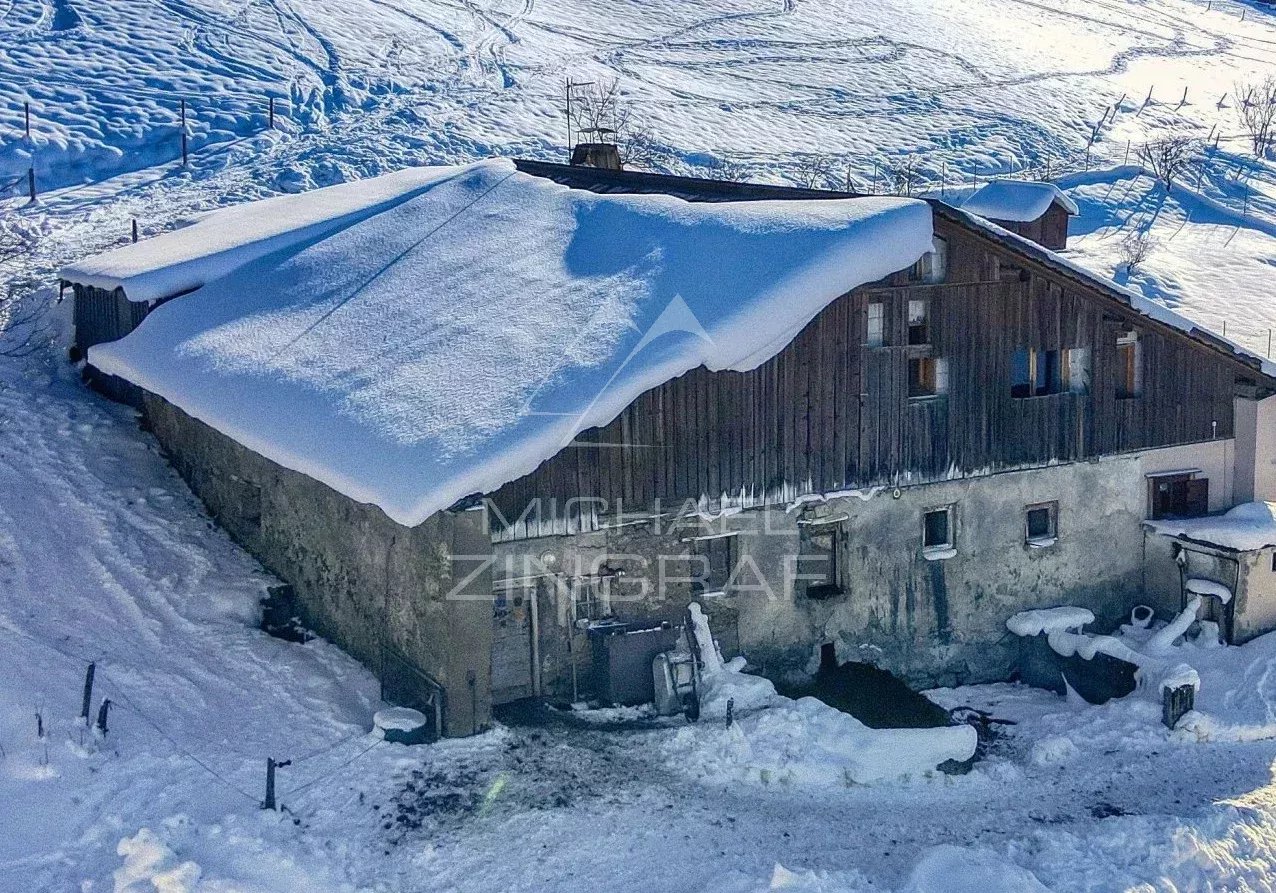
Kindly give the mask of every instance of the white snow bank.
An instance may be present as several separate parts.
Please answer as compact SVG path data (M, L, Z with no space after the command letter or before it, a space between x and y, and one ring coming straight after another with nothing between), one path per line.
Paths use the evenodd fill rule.
M1196 578L1191 578L1184 583L1186 591L1205 596L1213 596L1218 598L1224 603L1229 602L1233 595L1232 591L1226 586L1215 581Z
M1079 209L1075 202L1054 184L1018 181L998 180L987 184L969 197L961 206L962 210L993 220L1016 222L1030 222L1039 219L1054 203L1058 203L1071 215L1079 215Z
M1017 613L1006 621L1007 628L1016 635L1026 637L1058 631L1077 631L1083 626L1094 622L1095 616L1089 609L1072 606L1061 606L1052 608L1031 610Z
M1161 520L1144 522L1154 532L1169 536L1178 536L1213 545L1238 551L1254 551L1276 545L1276 504L1262 501L1238 505L1220 516L1178 520Z
M132 381L271 460L321 481L357 501L376 504L402 525L413 526L464 497L493 490L531 471L586 429L607 423L641 393L702 364L712 370L750 370L778 352L828 303L853 288L907 267L932 248L931 211L923 201L890 198L695 204L665 195L594 195L517 172L509 162L489 161L458 169L422 193L308 246L268 255L199 290L160 306L126 339L92 348L88 360L103 371Z
M1049 893L1049 889L1027 870L1008 862L988 851L950 845L941 845L928 850L916 866L901 893L1010 893Z
M825 785L865 784L896 778L927 775L947 760L963 761L973 756L978 738L973 728L966 725L926 729L874 729L810 696L796 700L779 695L769 680L740 672L743 660L723 664L715 646L702 645L701 723L681 728L666 746L674 762L690 775L714 779ZM698 642L711 642L705 617L698 604L691 607ZM728 728L718 721L726 717L728 700L732 700L733 722Z
M1216 643L1201 639L1175 649L1176 654L1194 668L1200 677L1194 710L1182 718L1176 728L1202 741L1239 742L1276 739L1276 634L1266 634L1239 646L1219 647Z
M188 226L92 257L64 268L59 277L69 282L111 290L122 287L130 301L145 302L164 298L198 288L268 254L313 241L409 199L456 172L452 167L417 167L374 178L340 184L296 194L282 195L211 212Z
M123 865L114 872L114 893L196 893L202 871L196 863L189 861L179 863L176 855L150 828L141 828L134 837L121 839L116 852L125 859Z

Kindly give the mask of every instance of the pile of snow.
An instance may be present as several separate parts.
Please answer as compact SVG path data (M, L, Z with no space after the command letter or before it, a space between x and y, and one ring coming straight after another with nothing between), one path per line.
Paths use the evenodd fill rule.
M971 759L978 741L974 728L966 725L925 729L871 729L853 717L810 697L795 700L779 695L769 680L741 673L742 660L724 664L708 632L708 624L698 604L690 606L703 660L701 722L681 728L665 746L673 762L691 776L722 781L743 780L817 786L860 784L932 774L941 763ZM729 726L723 723L728 711L728 701L734 718Z
M962 210L992 220L1012 222L1030 222L1039 219L1053 204L1058 203L1071 215L1079 214L1078 205L1053 183L1001 180L987 184L972 195L961 205Z
M1181 537L1236 551L1253 551L1276 546L1276 503L1258 501L1239 505L1231 509L1221 516L1179 520L1161 520L1144 522L1152 531L1165 535Z
M1031 610L1017 613L1006 621L1007 628L1017 636L1026 637L1059 631L1078 631L1087 624L1094 622L1095 616L1089 609L1071 606L1061 606L1052 608Z
M456 172L453 168L419 167L353 183L344 183L293 195L281 195L208 213L188 226L63 267L59 277L68 282L110 290L122 288L129 299L138 302L158 300L200 287L266 255L312 242L406 201Z
M1185 591L1204 596L1211 596L1219 598L1222 603L1226 604L1231 600L1233 593L1228 587L1216 581L1197 578L1190 578L1184 582Z
M749 370L775 355L826 305L851 289L911 265L932 247L931 209L918 200L883 198L792 202L692 203L664 195L596 195L520 173L507 161L488 161L456 169L418 194L313 244L261 257L193 293L162 304L127 338L90 349L90 363L145 388L271 460L321 481L357 501L376 504L395 520L411 527L468 495L489 492L533 470L582 431L609 422L641 393L695 368Z
M1063 657L1079 656L1088 662L1101 653L1137 666L1136 677L1139 687L1160 697L1161 691L1190 684L1199 689L1200 678L1189 664L1174 663L1168 655L1196 620L1202 602L1200 595L1194 595L1179 614L1170 622L1156 627L1131 624L1123 625L1118 635L1099 635L1080 632L1081 627L1095 620L1093 613L1083 607L1067 606L1021 612L1008 619L1006 625L1011 632L1024 638L1044 634L1051 649Z

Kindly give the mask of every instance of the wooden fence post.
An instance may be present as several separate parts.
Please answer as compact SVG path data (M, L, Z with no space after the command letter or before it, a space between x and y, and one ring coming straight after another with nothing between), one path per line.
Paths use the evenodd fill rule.
M187 166L188 162L188 143L187 130L186 107L186 102L184 98L181 99L181 144L182 162L183 166Z
M1171 688L1162 688L1163 714L1162 719L1167 728L1173 729L1182 717L1189 711L1193 709L1195 689L1193 685L1189 684Z
M269 98L269 129L275 129L275 98L271 95Z
M90 663L87 668L83 691L81 717L87 725L89 719L93 686L95 673L95 663Z
M262 805L262 809L277 810L277 804L275 790L275 777L276 769L285 767L291 764L291 760L277 761L272 758L267 758L267 765L266 788L265 798Z
M30 106L29 101L24 101L23 105L24 113L24 126L25 136L28 141L31 137L31 129Z
M36 183L34 167L30 167L28 171L28 183L29 201L33 203L37 199Z
M110 699L104 699L99 709L95 725L95 730L103 736L107 734L108 711L112 703Z
M139 240L139 227L137 219L133 217L131 226L132 234L132 242L136 244Z

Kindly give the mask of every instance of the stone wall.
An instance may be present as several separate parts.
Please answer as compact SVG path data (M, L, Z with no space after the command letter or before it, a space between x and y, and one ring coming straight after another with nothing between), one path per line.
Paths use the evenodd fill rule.
M305 625L344 649L381 676L388 653L398 652L414 667L437 680L445 690L444 733L450 736L468 735L486 728L490 720L491 577L481 561L458 562L452 556L487 556L491 549L480 511L438 513L418 527L407 529L390 520L379 508L355 502L307 476L286 469L249 450L159 398L147 394L144 408L152 429L176 467L222 526L268 569L295 587Z
M677 618L693 597L709 609L725 652L745 654L752 666L777 679L815 671L821 645L833 644L840 659L866 661L893 671L918 687L1005 679L1011 674L1020 649L1003 624L1010 615L1029 608L1074 604L1092 608L1102 629L1114 628L1144 596L1145 465L1157 465L1161 458L1144 454L892 490L878 489L794 507L748 510L713 520L629 522L588 534L548 537L498 544L495 579L525 577L548 555L558 578L621 571L613 577L613 612L622 617ZM566 586L557 602L541 605L539 653L546 690L563 691L572 655L580 665L583 636L572 630ZM733 578L722 595L703 596L689 579L700 574L701 537L735 533ZM794 556L810 552L811 533L836 529L841 593L814 599L807 594L817 567L795 563ZM955 555L928 559L922 549L922 513L949 504L955 508ZM1052 544L1034 547L1025 541L1025 507L1039 503L1057 503L1058 536ZM1177 605L1157 606L1170 613Z

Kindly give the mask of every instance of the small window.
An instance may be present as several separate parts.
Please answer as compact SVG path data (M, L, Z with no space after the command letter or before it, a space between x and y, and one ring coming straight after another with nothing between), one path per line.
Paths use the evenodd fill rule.
M571 593L575 620L588 622L600 620L611 615L610 592L610 580L603 578L578 578L572 582Z
M867 309L867 322L866 343L867 347L880 347L884 345L884 304L880 302L869 302Z
M925 284L935 284L944 282L947 277L948 244L946 239L936 237L933 241L933 250L924 255L920 262L920 277Z
M1060 373L1059 356L1057 351L1041 351L1030 349L1018 349L1012 357L1011 366L1012 375L1011 393L1014 398L1025 398L1052 394L1060 391Z
M1208 513L1208 479L1196 476L1195 471L1170 474L1163 474L1150 477L1149 517L1153 520L1180 517L1199 517Z
M935 397L947 393L947 364L945 360L931 357L917 357L909 360L909 397L915 399Z
M1121 399L1131 399L1141 396L1143 384L1141 345L1137 331L1131 330L1118 335L1116 345L1117 352L1116 371L1116 398Z
M1031 505L1027 506L1025 512L1025 534L1026 542L1031 545L1047 545L1053 543L1057 536L1057 503L1052 502Z
M923 517L923 552L930 554L949 553L954 549L953 509L952 505L926 511Z
M1063 373L1064 383L1068 391L1075 394L1088 394L1090 386L1090 350L1086 348L1073 348L1064 352L1064 369Z
M930 344L930 338L928 312L928 302L924 300L908 300L908 344L913 346Z

